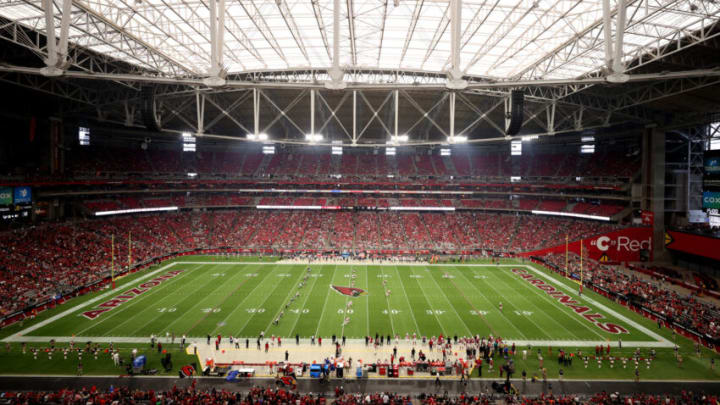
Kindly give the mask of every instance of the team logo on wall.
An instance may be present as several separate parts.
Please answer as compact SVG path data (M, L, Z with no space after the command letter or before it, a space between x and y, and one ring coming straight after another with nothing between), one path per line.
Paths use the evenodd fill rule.
M367 292L362 289L353 287L346 287L331 285L331 288L340 293L341 294L354 297L367 294Z

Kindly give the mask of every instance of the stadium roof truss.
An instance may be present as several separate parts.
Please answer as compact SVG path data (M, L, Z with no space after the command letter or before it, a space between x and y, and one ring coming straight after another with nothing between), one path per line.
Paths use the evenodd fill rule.
M390 97L382 106L391 108L401 99L405 110L418 112L423 124L412 118L404 128L429 127L446 136L448 127L438 124L438 111L449 104L467 112L467 119L456 126L470 130L482 122L492 131L503 132L503 101L513 87L526 90L526 123L536 123L535 132L552 133L623 122L651 123L658 113L645 106L649 102L720 83L718 66L697 66L691 61L682 61L685 50L696 45L716 42L720 36L720 2L707 0L413 0L0 0L0 37L35 54L44 67L0 63L0 79L78 102L69 109L95 107L100 118L134 123L134 103L142 86L153 84L158 99L166 108L165 124L207 133L221 121L243 132L260 128L241 114L243 106L259 99L280 116L264 122L282 123L302 134L309 127L291 116L292 107L275 101L277 97L317 96L318 108L326 113L318 128L336 124L355 143L360 139L356 113L352 113L353 127L339 115L349 105L362 104L385 131L393 134L391 110L385 120L372 103ZM685 68L671 71L648 71L647 64L672 58ZM423 104L413 92L435 92L435 97ZM345 96L323 96L329 90L345 89ZM628 82L623 88L608 88L608 81ZM44 40L49 25L58 42ZM379 100L367 100L369 93L381 93ZM194 108L195 123L185 113Z

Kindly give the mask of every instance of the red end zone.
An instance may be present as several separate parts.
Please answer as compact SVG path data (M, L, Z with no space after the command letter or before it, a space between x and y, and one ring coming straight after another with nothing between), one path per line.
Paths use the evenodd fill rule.
M163 275L138 285L138 286L124 292L120 295L116 297L97 305L97 307L88 311L82 313L82 316L92 320L96 319L100 315L113 309L127 302L157 286L163 282L174 277L183 272L183 270L172 270Z

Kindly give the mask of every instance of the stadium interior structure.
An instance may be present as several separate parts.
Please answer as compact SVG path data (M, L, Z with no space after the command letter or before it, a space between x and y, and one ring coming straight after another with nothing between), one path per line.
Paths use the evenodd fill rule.
M717 381L714 364L720 331L720 151L720 2L708 0L476 1L210 0L206 1L22 0L0 3L0 112L5 127L0 142L0 315L8 355L25 348L24 328L42 327L75 303L95 300L121 276L148 275L183 257L203 256L212 260L278 260L282 263L427 264L460 263L483 271L526 264L573 281L670 331L653 341L662 355L673 356L669 338L684 338L670 365L687 349L709 370L707 381ZM710 401L659 383L637 391L660 393L667 389L678 404ZM585 392L584 402L612 403L598 388L569 387L563 393ZM243 395L279 403L289 398L245 389ZM335 392L337 403L355 403L365 398ZM547 384L524 392L546 402ZM471 395L451 398L458 402L489 402ZM578 374L577 379L611 379L617 376ZM24 394L11 394L7 403L22 403ZM432 403L451 399L429 395L421 401ZM709 383L701 389L717 394L720 386ZM657 398L636 396L635 401L652 404ZM137 393L135 399L150 400L154 393ZM504 400L520 400L506 387ZM206 392L209 401L229 400ZM0 376L0 389L14 386ZM35 389L57 390L38 381ZM436 285L463 293L457 285ZM180 390L167 396L195 396ZM390 293L382 284L390 312ZM364 402L384 401L380 394ZM351 317L342 317L342 332ZM450 389L461 396L460 384Z

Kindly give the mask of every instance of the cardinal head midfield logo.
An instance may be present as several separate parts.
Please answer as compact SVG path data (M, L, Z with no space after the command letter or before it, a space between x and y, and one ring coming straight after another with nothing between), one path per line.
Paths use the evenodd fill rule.
M353 287L346 287L331 285L331 288L341 294L354 297L367 294L367 292L362 289Z

